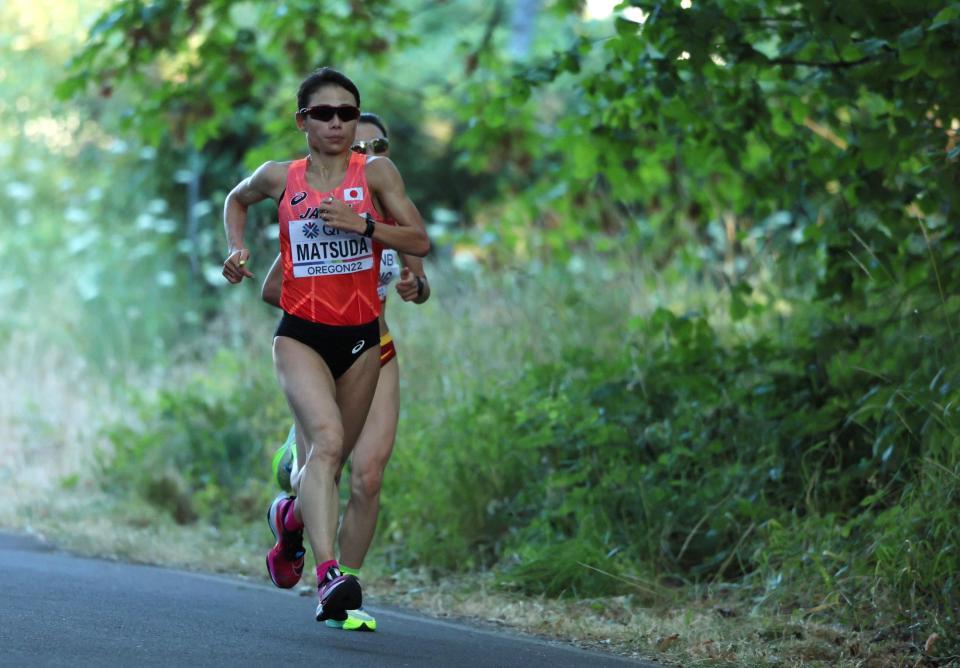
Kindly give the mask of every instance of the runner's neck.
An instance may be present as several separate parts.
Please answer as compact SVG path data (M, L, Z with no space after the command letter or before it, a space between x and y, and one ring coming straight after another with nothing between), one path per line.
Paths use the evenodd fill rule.
M307 173L311 176L323 182L328 182L332 180L340 181L349 169L350 160L350 156L349 152L345 154L329 155L316 155L311 152L307 157Z

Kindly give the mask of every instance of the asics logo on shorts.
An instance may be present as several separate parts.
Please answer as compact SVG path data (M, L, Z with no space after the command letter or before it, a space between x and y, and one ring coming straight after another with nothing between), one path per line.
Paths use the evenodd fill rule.
M363 348L365 345L365 340L360 340L352 349L351 353L355 354L359 353Z

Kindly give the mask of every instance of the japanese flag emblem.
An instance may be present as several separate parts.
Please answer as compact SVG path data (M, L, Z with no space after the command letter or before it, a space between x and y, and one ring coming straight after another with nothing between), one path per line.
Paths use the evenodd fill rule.
M363 200L363 187L354 187L352 188L348 188L344 190L344 201L347 202L355 201L359 201Z

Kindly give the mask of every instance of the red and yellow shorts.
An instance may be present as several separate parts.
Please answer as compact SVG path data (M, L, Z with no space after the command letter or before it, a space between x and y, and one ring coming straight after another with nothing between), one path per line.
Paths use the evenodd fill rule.
M391 335L388 331L380 337L380 363L382 368L392 359L396 357L396 349Z

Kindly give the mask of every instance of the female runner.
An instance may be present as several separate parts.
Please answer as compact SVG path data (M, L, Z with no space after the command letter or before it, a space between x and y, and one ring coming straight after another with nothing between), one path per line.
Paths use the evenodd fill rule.
M380 344L380 375L367 419L351 455L350 480L350 498L339 530L340 572L360 577L360 570L375 533L379 509L379 498L384 472L393 450L399 414L399 371L394 344L385 319L387 289L390 283L399 278L396 289L402 300L422 304L430 297L430 290L420 258L403 253L402 269L396 250L384 249L381 254L378 293L382 304L379 320ZM371 113L362 113L359 118L353 150L361 153L389 157L390 151L387 129L379 117ZM294 424L287 440L273 459L274 476L286 474L277 481L286 489L296 489L300 471L295 462L302 461L305 444ZM348 618L343 621L328 619L326 625L351 630L376 631L376 619L364 610L347 610ZM281 296L281 264L278 256L263 284L261 297L268 303L280 308Z
M316 620L346 620L348 610L362 607L362 592L358 578L341 572L333 550L338 518L337 473L361 434L376 387L380 369L378 273L374 255L374 242L410 255L424 256L430 248L419 213L406 194L402 178L390 159L351 152L360 113L360 92L350 78L331 68L320 68L304 79L298 90L296 124L304 134L309 152L306 158L289 162L267 162L238 184L225 199L224 222L229 249L222 274L233 285L253 276L246 265L250 257L243 240L248 206L270 197L277 201L283 271L281 305L284 310L274 338L273 353L278 380L306 443L297 498L275 499L268 514L278 542L266 557L268 572L277 587L294 587L303 573L302 533L305 527L317 563L318 601Z

